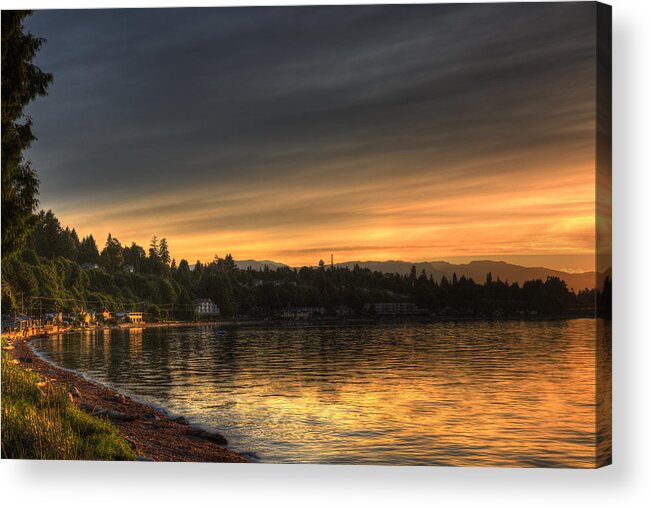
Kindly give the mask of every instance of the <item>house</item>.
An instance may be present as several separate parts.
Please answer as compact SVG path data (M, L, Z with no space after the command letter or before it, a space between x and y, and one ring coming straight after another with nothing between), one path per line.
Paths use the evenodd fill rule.
M134 273L135 271L135 269L133 265L129 264L125 264L123 267L123 271L126 273Z
M45 318L47 322L56 323L54 324L59 324L63 322L63 314L60 310L56 312L48 313L45 314Z
M83 325L88 325L94 322L95 320L95 316L93 312L91 311L87 312L83 310L81 310L78 315L78 319L81 323Z
M211 299L207 298L198 299L193 301L194 311L201 317L214 317L220 315L220 310L218 305L214 303Z
M27 330L32 324L32 318L23 314L18 316L2 316L2 330L5 332L17 332Z
M15 335L32 336L38 333L42 333L45 329L43 320L26 315L11 316L3 315L2 318L2 332L5 333Z
M124 320L128 322L135 323L139 323L143 322L143 312L139 311L124 311L115 313L115 317L118 319Z
M93 312L97 320L108 321L112 317L110 312L105 308L101 309L95 309Z
M87 269L93 270L99 268L99 264L97 263L90 262L86 262L82 264L82 268Z

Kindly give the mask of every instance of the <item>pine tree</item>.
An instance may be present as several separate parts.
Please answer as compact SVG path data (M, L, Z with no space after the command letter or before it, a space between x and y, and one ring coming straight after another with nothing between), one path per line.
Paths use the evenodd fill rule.
M97 245L92 234L88 236L83 238L80 245L78 257L79 263L99 263L100 257Z
M105 247L101 254L101 260L103 265L108 269L117 270L122 268L124 261L122 247L118 239L113 237L109 231Z
M24 33L23 20L31 12L3 10L2 15L2 102L1 106L2 150L2 207L1 220L3 257L11 255L22 249L29 234L36 224L35 212L38 205L38 178L29 161L24 160L23 154L36 138L32 132L32 119L24 116L25 107L37 97L47 95L47 88L53 78L51 74L43 72L31 62L45 40Z
M158 251L158 256L163 265L168 266L170 262L170 255L166 238L162 238L159 243L157 253Z

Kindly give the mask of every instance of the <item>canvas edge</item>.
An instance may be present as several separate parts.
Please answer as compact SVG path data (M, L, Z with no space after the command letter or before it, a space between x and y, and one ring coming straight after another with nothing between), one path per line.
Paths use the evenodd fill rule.
M612 316L612 132L612 6L595 1L596 21L596 127L595 161L596 165L595 242L596 272L601 275L597 281L597 323L595 391L596 430L595 467L600 468L612 464L612 337L604 330Z

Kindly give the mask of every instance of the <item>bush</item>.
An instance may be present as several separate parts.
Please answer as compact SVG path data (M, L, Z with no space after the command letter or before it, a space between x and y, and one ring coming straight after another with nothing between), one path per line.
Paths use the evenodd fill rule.
M154 320L158 320L161 316L161 310L159 306L154 304L151 304L147 309L147 313L150 318Z

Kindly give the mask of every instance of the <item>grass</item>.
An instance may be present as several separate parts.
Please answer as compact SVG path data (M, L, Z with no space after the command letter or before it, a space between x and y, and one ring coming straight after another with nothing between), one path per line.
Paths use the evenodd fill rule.
M65 388L42 383L38 375L17 365L6 352L2 352L2 412L2 421L1 452L2 458L61 460L132 460L136 457L128 442L118 435L116 429L107 420L94 417L78 409L71 401Z

